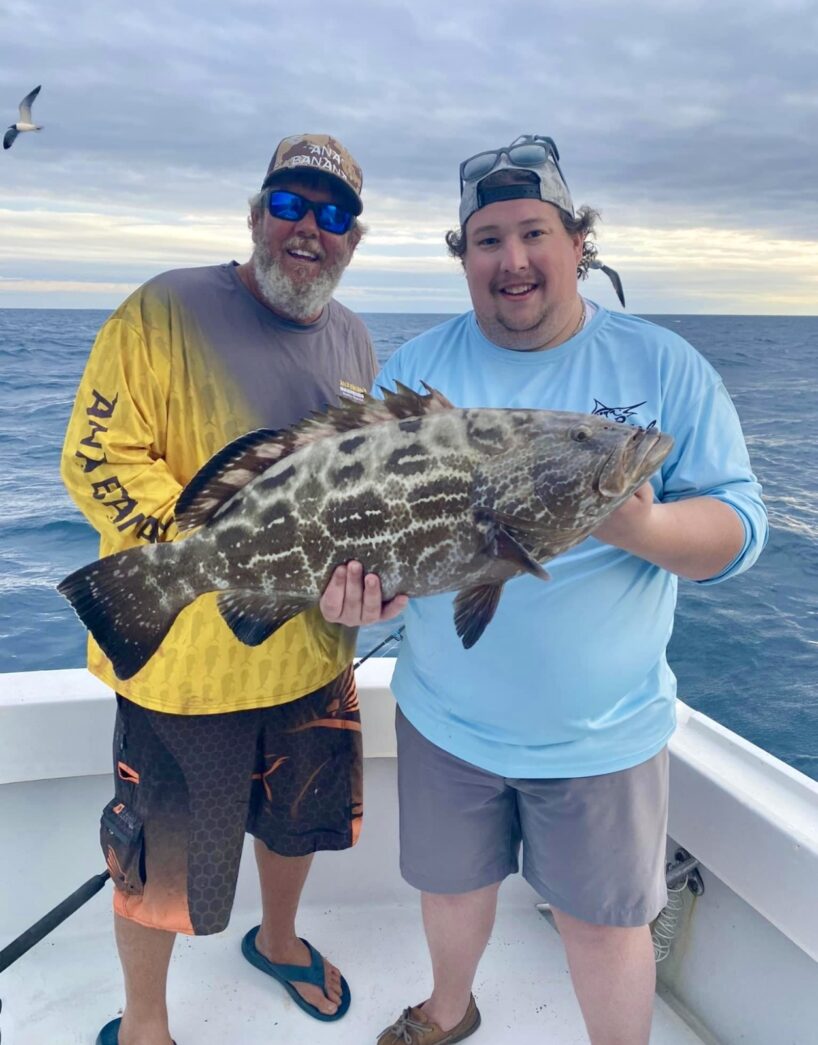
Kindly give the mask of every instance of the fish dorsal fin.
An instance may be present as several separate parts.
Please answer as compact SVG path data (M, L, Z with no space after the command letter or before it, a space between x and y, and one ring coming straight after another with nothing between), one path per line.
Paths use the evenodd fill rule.
M316 412L290 428L282 430L260 429L239 437L214 455L189 482L180 495L176 505L175 518L178 529L183 532L201 525L216 515L238 490L283 458L320 439L396 419L419 416L452 408L452 404L439 392L423 383L429 394L422 396L396 381L396 392L384 390L384 400L378 400L368 395L360 402L344 401L341 407L330 407L322 412Z
M395 381L395 391L391 391L380 385L380 389L383 394L383 401L387 408L393 416L400 419L419 416L438 411L453 408L453 404L441 393L424 382L420 382L429 394L424 396L414 391L399 381Z
M280 442L280 432L262 429L241 436L216 453L196 474L182 491L175 506L175 520L180 531L186 531L204 523L242 487L276 461L284 452Z

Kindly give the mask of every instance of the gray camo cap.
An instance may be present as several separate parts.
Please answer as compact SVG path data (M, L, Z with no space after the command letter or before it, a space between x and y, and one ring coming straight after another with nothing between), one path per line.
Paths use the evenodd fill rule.
M571 195L558 164L558 153L552 140L532 135L523 135L504 150L497 150L499 154L490 169L473 181L463 176L470 163L485 155L480 154L461 163L461 196L459 219L462 228L473 213L490 203L519 198L536 198L555 205L573 217L575 213ZM484 186L485 180L499 171L506 170L529 172L533 176L520 183L488 187ZM547 148L547 154L541 163L513 162L508 151L517 156L525 155L526 145L548 143L552 148Z

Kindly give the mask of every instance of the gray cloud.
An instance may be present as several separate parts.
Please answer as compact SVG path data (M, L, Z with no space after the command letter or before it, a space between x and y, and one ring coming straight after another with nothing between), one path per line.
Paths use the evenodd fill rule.
M458 161L472 152L508 141L522 131L549 133L557 140L576 200L600 206L608 223L675 228L708 225L725 229L756 229L784 238L815 238L818 221L818 18L814 3L777 0L724 3L610 0L513 0L501 5L479 0L397 2L336 0L286 7L248 0L161 3L146 0L130 11L105 3L11 0L0 13L0 118L13 119L19 99L38 82L44 85L34 113L47 127L40 136L24 135L0 161L0 207L46 205L59 209L108 206L169 213L242 212L279 137L300 130L326 130L342 138L365 168L365 192L406 200L408 225L428 197L456 212Z

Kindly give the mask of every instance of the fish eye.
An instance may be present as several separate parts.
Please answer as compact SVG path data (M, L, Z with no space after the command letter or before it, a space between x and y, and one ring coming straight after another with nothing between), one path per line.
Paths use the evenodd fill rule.
M571 432L571 440L578 442L582 442L591 438L592 433L590 429L587 425L577 425Z

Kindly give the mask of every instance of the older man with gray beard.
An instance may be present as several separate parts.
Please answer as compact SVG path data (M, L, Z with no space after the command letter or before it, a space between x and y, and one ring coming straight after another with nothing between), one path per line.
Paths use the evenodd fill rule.
M282 986L309 1016L324 1021L340 1019L348 1009L351 991L339 971L296 934L297 905L315 850L349 848L358 837L362 817L360 720L352 670L353 633L313 612L298 615L258 648L239 643L219 615L215 600L203 599L181 615L150 664L126 682L116 678L106 657L91 641L88 668L117 691L113 798L103 812L100 838L115 884L115 927L126 992L125 1012L100 1030L97 1045L171 1045L165 983L176 932L202 936L223 930L229 918L245 831L253 835L261 887L262 924L247 931L241 947L246 959ZM66 436L62 471L69 493L100 534L102 555L147 542L177 539L173 508L181 490L221 447L254 428L284 428L342 398L361 401L377 371L371 341L362 322L331 297L361 237L361 170L346 149L330 136L302 134L280 142L249 210L254 252L247 262L165 272L133 293L102 327L88 361ZM282 999L270 998L271 1016Z
M251 201L250 224L254 246L252 259L238 268L238 275L251 292L267 307L282 317L302 325L312 325L319 321L362 235L362 228L356 218L361 208L352 191L319 167L304 166L301 161L310 159L313 154L289 156L292 151L304 148L300 141L291 146L277 149L262 189Z

